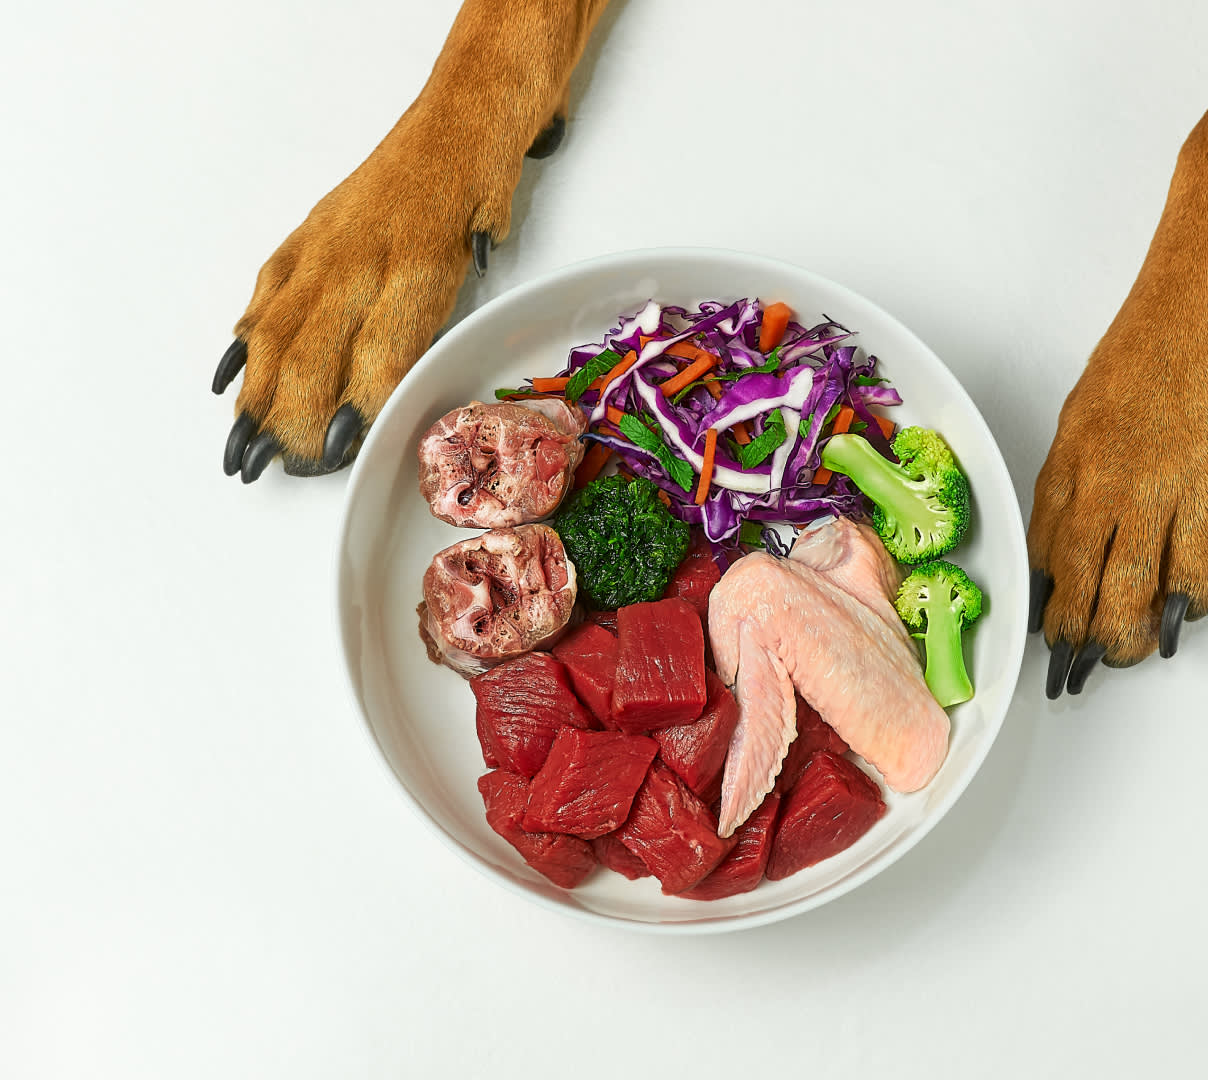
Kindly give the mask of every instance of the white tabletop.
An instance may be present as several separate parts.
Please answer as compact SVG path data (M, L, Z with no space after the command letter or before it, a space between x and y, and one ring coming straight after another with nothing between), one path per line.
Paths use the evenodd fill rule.
M1188 626L1177 658L1094 675L1082 697L1044 700L1044 646L1030 641L1015 702L984 768L949 816L905 859L844 899L796 919L748 933L674 940L603 929L553 915L503 891L455 858L408 810L361 730L338 665L331 556L347 474L296 481L275 466L250 488L220 472L232 401L211 396L208 383L261 263L311 206L373 147L423 83L458 1L392 4L222 0L200 7L66 1L10 10L0 42L6 399L8 511L0 538L0 836L0 1076L24 1077L777 1076L1131 1076L1198 1067L1206 998L1202 763L1208 753L1208 623ZM893 312L932 346L968 387L1003 447L1025 516L1062 399L1130 286L1157 220L1179 142L1208 105L1208 9L1201 2L876 0L613 2L578 73L567 139L555 158L525 166L511 236L461 297L458 315L540 272L605 251L672 243L732 247L788 259L849 285Z

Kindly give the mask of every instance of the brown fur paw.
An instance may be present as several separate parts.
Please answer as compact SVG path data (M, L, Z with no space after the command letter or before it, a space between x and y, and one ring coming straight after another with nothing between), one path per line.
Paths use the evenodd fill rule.
M497 242L506 236L510 223L510 204L523 159L523 148L497 153L484 151L480 134L457 136L438 112L417 103L366 162L318 204L261 269L250 305L236 327L236 342L220 362L213 389L220 393L244 367L235 420L224 455L224 470L253 482L274 457L282 455L287 473L300 476L328 473L350 462L365 432L391 393L449 317L469 260L472 234L480 232Z
M1127 317L1127 305L1064 405L1053 445L1037 481L1028 541L1034 573L1030 629L1043 629L1051 651L1046 693L1054 699L1065 689L1077 694L1100 661L1108 667L1128 667L1160 648L1165 657L1174 654L1185 614L1208 610L1208 431L1204 426L1208 400L1166 357L1187 356L1187 327L1170 326L1167 337L1155 333L1155 322Z

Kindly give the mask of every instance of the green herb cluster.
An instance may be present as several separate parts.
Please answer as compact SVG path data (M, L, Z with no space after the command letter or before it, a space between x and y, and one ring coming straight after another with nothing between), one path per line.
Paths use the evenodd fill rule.
M658 498L658 488L651 481L638 477L628 481L618 475L596 480L571 497L551 522L577 571L579 594L589 606L607 611L633 603L660 599L675 571L687 553L690 540L689 524L674 518Z

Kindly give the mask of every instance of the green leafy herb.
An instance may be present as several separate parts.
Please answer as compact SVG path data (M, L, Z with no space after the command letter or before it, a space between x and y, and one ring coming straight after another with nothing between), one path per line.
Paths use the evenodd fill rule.
M853 423L848 429L848 433L855 434L863 432L868 426L867 422L861 420Z
M740 464L745 468L751 468L760 464L786 440L787 433L781 412L778 408L771 411L765 419L763 431L746 445L739 446L738 453Z
M533 392L531 387L515 389L507 388L497 388L494 393L497 400L505 400L513 395L524 394L529 394Z
M686 492L691 491L695 476L692 466L672 452L663 439L660 433L645 426L638 418L625 414L621 419L619 426L623 434L638 447L654 455L674 482Z
M861 386L872 386L886 383L890 380L884 377L873 377L861 375L853 379L854 385Z
M733 381L751 374L760 373L772 373L780 367L779 346L777 346L769 355L767 360L762 364L735 372L719 373L713 376L720 381Z
M641 476L629 481L617 475L592 482L571 497L552 521L578 574L579 594L590 606L607 610L634 603L660 599L672 575L686 554L691 538L688 524L673 517L658 497L659 488Z
M565 399L569 402L575 403L596 379L608 373L622 358L614 351L606 349L591 359L570 377L564 392Z
M745 545L761 548L765 547L762 536L763 528L759 523L750 521L743 521L740 526L739 533L739 542Z

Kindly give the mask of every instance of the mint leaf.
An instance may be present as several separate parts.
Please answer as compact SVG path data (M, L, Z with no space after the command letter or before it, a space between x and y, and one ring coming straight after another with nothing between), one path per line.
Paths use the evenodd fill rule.
M750 521L743 521L740 526L739 535L739 541L744 545L762 548L766 547L762 537L763 528L759 523Z
M867 422L862 421L858 421L849 426L848 433L853 434L857 434L865 430L868 426Z
M853 381L856 386L873 386L889 382L888 378L882 377L873 377L861 375L856 377Z
M671 479L686 492L691 491L695 476L692 466L670 450L659 433L648 428L637 418L626 413L621 419L619 426L623 434L636 446L655 456Z
M566 400L573 403L577 402L592 382L611 371L622 358L614 351L606 349L589 361L571 376L564 392Z
M731 381L739 379L747 375L757 373L772 373L780 367L779 345L769 355L768 359L762 364L735 372L723 373L718 373L712 376L721 381Z
M533 393L531 387L526 389L524 388L515 389L507 388L498 388L493 392L497 400L505 400L512 395Z
M751 468L761 463L779 447L788 437L780 409L776 408L766 416L764 424L764 430L747 444L738 448L739 463L745 468Z

